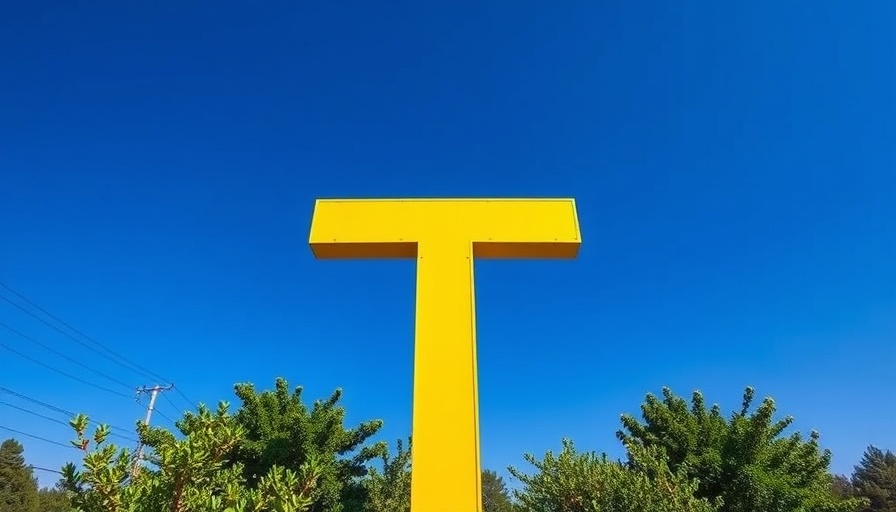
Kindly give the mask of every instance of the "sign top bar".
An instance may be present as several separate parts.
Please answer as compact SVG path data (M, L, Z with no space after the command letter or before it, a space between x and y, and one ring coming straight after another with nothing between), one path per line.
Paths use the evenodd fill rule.
M498 198L464 199L442 198L434 199L412 198L406 199L320 199L316 201L309 242L316 258L416 258L418 244L452 244L457 243L472 244L474 256L481 258L575 258L581 241L574 199L502 199Z

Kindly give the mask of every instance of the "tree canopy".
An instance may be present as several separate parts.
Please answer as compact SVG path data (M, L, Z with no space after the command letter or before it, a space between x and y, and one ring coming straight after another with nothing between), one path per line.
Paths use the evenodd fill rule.
M718 504L695 496L697 483L689 479L683 469L671 471L661 451L655 447L645 448L632 445L629 464L611 460L605 455L592 452L579 453L571 440L564 438L559 456L549 451L540 460L530 453L523 457L537 470L532 476L511 466L510 473L522 483L523 488L514 493L524 512L716 512Z
M482 473L481 477L482 495L483 512L513 512L513 505L510 494L502 477L494 471L485 469Z
M231 455L243 440L244 432L228 412L227 403L221 403L215 414L200 404L197 414L187 412L177 425L184 438L178 439L166 430L137 424L141 442L151 449L148 458L149 468L134 471L138 462L129 450L107 443L109 427L101 424L91 436L85 431L89 421L83 414L71 421L77 437L71 444L84 451L83 470L77 470L73 463L63 468L66 489L72 493L72 505L81 512L301 512L307 510L312 501L310 496L319 475L314 459L308 460L296 471L274 465L251 487L245 480L240 463L229 464Z
M869 512L896 512L896 455L888 450L886 452L874 446L869 446L864 453L862 459L855 469L852 479L852 483L856 493L869 499L869 505L863 510Z
M65 484L64 480L59 480L54 487L40 489L38 493L39 495L39 505L38 510L41 512L70 512L72 509L70 495L65 489Z
M39 503L38 488L32 469L25 464L24 447L16 439L7 439L0 444L0 512L38 512Z
M382 420L371 420L352 428L345 428L345 410L338 403L343 393L338 388L327 400L318 400L309 408L302 401L302 387L297 387L290 393L287 381L278 377L273 391L257 392L252 384L247 383L235 385L236 394L243 402L236 415L236 422L245 432L244 442L238 446L233 461L242 464L247 481L254 482L274 466L297 470L310 459L314 458L321 473L313 494L312 512L342 512L347 504L362 500L359 479L367 474L367 462L385 454L386 443L364 444L382 428Z
M667 388L662 389L663 399L648 393L642 408L643 423L630 415L622 415L623 429L616 434L628 447L637 446L659 449L665 456L672 471L680 471L698 482L696 492L699 497L722 500L721 512L789 511L838 512L857 511L862 503L857 499L838 499L831 490L831 477L828 471L831 455L829 451L819 449L819 432L812 431L807 438L796 432L784 437L783 432L795 421L791 417L775 420L776 407L772 398L766 398L754 412L750 411L755 391L748 386L744 391L741 408L729 417L723 416L718 404L707 409L703 395L697 390L692 395L690 405Z
M400 439L396 443L396 454L392 456L386 452L380 456L381 470L374 467L370 468L367 476L364 480L362 485L364 490L364 512L410 512L411 460L411 441L409 437L406 449Z

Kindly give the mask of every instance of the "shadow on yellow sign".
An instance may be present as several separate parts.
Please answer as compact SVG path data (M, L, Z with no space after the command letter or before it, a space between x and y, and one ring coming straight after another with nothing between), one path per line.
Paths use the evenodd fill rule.
M416 326L413 409L413 461L411 499L411 512L479 512L482 508L481 497L473 262L474 258L576 258L581 241L574 199L398 199L390 200L317 200L311 225L310 245L316 258L417 258Z

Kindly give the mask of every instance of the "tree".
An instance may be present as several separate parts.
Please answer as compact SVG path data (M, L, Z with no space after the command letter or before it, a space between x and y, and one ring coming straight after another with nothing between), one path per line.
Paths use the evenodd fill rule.
M361 483L364 491L364 512L410 512L411 457L410 455L411 441L409 437L407 450L405 450L401 440L397 441L397 453L393 458L387 453L381 454L382 471L371 467L367 475Z
M38 512L38 488L32 469L25 464L24 449L22 445L14 439L6 439L0 446L0 512Z
M81 414L70 422L78 437L71 444L84 451L83 470L79 472L71 462L63 467L65 489L72 494L72 504L80 512L297 512L307 510L311 503L310 495L319 476L313 458L302 465L297 472L275 465L252 486L247 485L240 464L228 464L230 456L243 440L244 432L227 410L227 404L221 403L215 414L201 404L197 414L187 412L177 426L184 438L178 439L165 429L152 428L138 422L139 440L150 449L147 458L150 465L131 476L135 458L128 450L106 443L110 427L100 425L91 438L85 434L89 419Z
M509 468L510 473L523 484L523 489L514 492L522 511L529 512L715 512L719 504L694 496L697 486L696 482L689 480L683 470L673 472L666 463L660 448L632 446L628 464L609 460L607 456L594 453L577 453L572 441L564 438L561 452L557 457L549 450L541 461L527 453L524 458L538 470L534 475L527 475L513 467Z
M667 455L671 471L684 470L689 477L698 481L697 496L710 499L722 498L722 512L788 511L825 512L856 511L862 503L855 499L838 499L833 495L828 469L831 453L818 447L819 434L813 430L806 441L798 432L782 438L782 433L793 423L793 417L773 420L776 409L774 401L767 397L754 413L749 412L754 396L754 389L747 387L744 393L741 409L728 419L722 416L718 404L707 410L702 394L694 391L689 408L686 401L664 388L662 401L649 393L641 408L644 424L630 415L622 415L623 429L616 434L626 445L660 449Z
M362 480L362 485L364 497L363 504L360 508L364 512L410 512L411 482L411 438L408 437L406 450L400 438L396 443L397 447L396 454L392 456L386 452L379 457L383 469L369 467L367 476ZM482 474L482 496L484 512L513 512L512 503L502 478L492 471L485 470Z
M295 471L312 457L318 461L321 473L319 483L314 492L313 512L343 512L346 503L358 501L361 490L360 478L367 474L367 462L384 454L386 447L385 443L363 446L366 441L382 428L382 421L377 420L365 422L354 428L344 427L345 410L337 404L343 393L337 389L327 400L317 400L310 409L301 400L302 387L298 387L290 394L286 379L277 378L274 391L257 392L251 383L235 385L236 394L243 402L236 415L237 422L245 432L245 442L240 445L233 460L243 465L247 481L253 482L275 465Z
M870 502L864 510L870 512L896 512L896 455L889 450L885 452L874 446L869 446L864 453L861 461L855 468L852 478L852 483L858 495L868 498Z
M484 470L481 475L482 495L483 512L513 512L513 506L510 495L507 489L502 477L495 472L490 470Z
M65 484L64 480L60 480L54 487L40 489L38 493L39 497L39 506L38 510L41 512L70 512L72 509L71 500L69 494L65 489Z
M842 475L831 475L831 488L833 495L841 500L857 496L856 490L849 477Z

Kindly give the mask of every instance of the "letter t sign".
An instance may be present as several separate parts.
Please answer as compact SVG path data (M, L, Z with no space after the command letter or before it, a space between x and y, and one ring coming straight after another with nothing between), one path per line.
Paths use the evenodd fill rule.
M412 437L413 441L411 512L482 512L479 438L473 262L475 258L576 258L581 241L574 199L396 199L392 200L317 200L311 225L310 246L316 258L417 258L415 360Z

